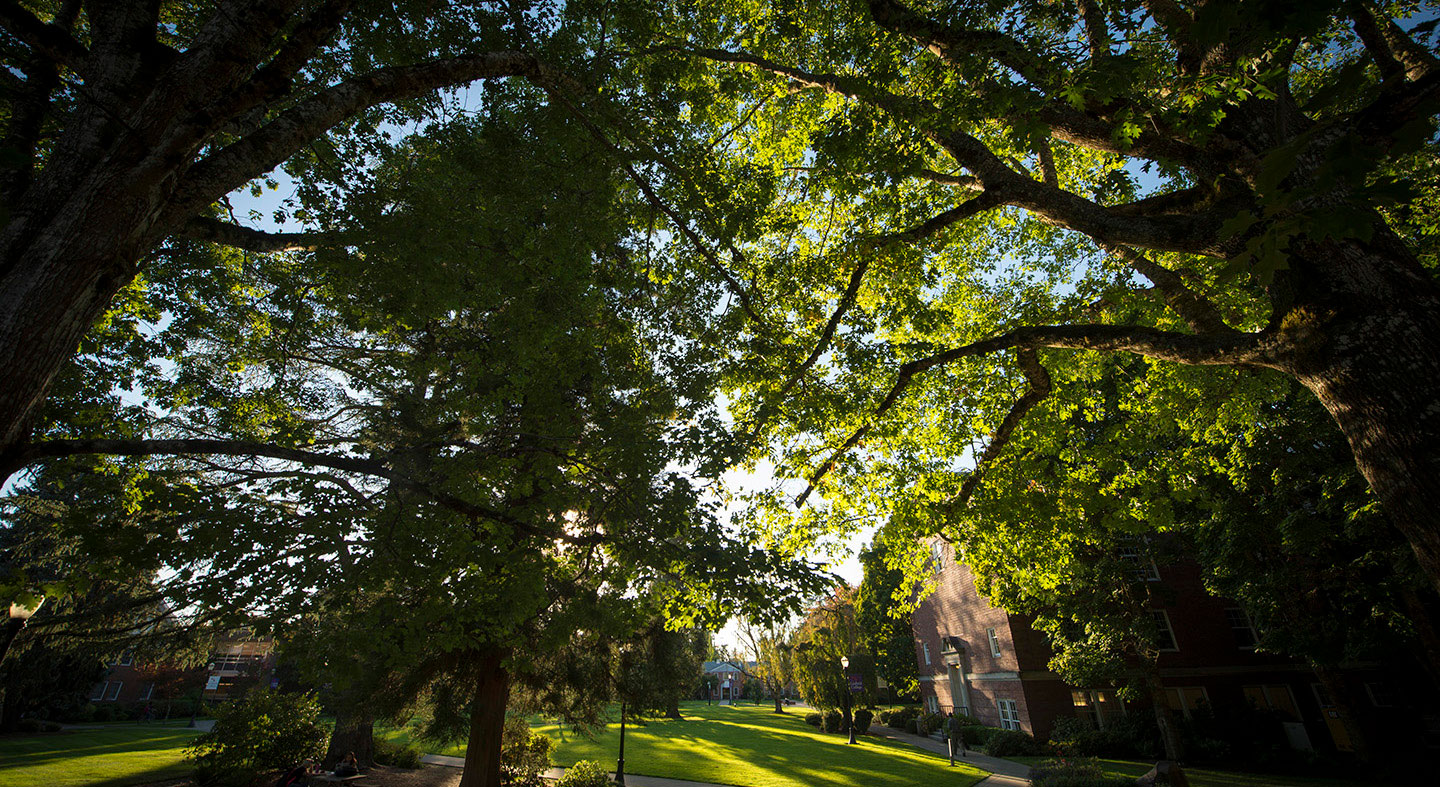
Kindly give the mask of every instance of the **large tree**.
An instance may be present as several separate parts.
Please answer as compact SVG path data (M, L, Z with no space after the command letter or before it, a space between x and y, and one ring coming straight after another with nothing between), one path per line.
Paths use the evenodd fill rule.
M912 425L907 402L950 394L954 428L971 435L981 471L1032 407L1052 390L1046 368L1068 352L1124 352L1174 364L1275 369L1316 394L1347 438L1356 463L1434 582L1440 585L1440 410L1440 294L1434 276L1433 124L1440 74L1428 40L1435 26L1406 18L1415 4L1137 1L901 3L897 0L857 0L844 3L767 5L741 23L719 2L693 24L677 17L651 43L654 58L691 57L691 116L717 124L716 147L727 154L751 219L736 232L735 276L753 284L755 352L735 372L742 419L756 431L782 414L797 435L780 467L822 486L831 470L874 460L870 451ZM988 397L1013 403L1003 418L967 419L973 404ZM955 490L954 503L969 495L974 483Z
M222 0L213 3L151 0L6 2L0 4L4 156L0 171L0 361L7 373L0 386L0 472L7 476L16 470L47 391L82 339L110 307L115 296L149 266L151 253L168 238L191 236L268 252L315 245L313 239L259 233L216 218L226 197L295 156L325 155L327 133L339 126L373 137L381 120L400 122L425 116L437 89L502 77L544 78L545 69L534 56L513 50L505 11L466 3L387 3L338 0Z

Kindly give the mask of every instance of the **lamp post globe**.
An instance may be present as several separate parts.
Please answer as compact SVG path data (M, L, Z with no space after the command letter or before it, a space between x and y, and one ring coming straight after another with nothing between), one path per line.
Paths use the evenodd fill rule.
M45 601L45 597L41 596L32 604L23 604L19 602L10 602L8 610L8 615L4 623L4 628L0 632L0 662L3 662L11 644L21 629L25 627L28 621L39 609Z

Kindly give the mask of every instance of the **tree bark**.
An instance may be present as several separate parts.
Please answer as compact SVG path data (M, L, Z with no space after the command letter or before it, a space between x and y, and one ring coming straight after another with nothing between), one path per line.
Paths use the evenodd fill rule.
M1350 444L1357 465L1397 529L1405 536L1434 587L1440 591L1440 288L1388 231L1381 229L1374 244L1312 244L1292 262L1294 303L1280 319L1274 366L1292 375L1315 394L1337 423Z
M504 723L509 691L509 676L503 665L505 652L499 648L479 653L480 671L471 708L471 722L463 773L459 787L501 787L501 752Z
M331 736L323 762L325 769L331 770L350 753L354 753L358 762L363 766L374 765L373 715L363 710L353 699L344 704L348 707L337 712L336 724Z

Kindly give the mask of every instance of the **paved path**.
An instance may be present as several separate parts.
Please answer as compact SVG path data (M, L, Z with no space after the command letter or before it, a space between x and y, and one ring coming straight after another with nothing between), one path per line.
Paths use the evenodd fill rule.
M965 763L990 772L992 775L979 783L976 787L1023 787L1030 784L1029 776L1030 766L1003 759L987 756L971 750L963 759ZM947 743L927 737L917 735L881 725L875 724L870 729L869 733L937 753L948 757L948 748Z
M632 774L626 774L626 787L728 787L722 785ZM423 763L452 767L463 768L464 758L439 755L425 755L420 758ZM550 768L542 777L549 779L559 779L565 772L565 768Z

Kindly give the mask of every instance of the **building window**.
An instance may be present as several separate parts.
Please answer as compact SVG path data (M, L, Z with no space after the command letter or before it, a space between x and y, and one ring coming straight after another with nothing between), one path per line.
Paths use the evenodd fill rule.
M991 655L998 658L1001 654L1000 642L995 628L988 628L986 630L990 648Z
M1156 634L1155 642L1158 650L1163 651L1178 651L1178 645L1166 611L1162 610L1152 610Z
M923 660L924 665L931 665L931 660L930 653L928 647L928 643L921 641Z
M1121 560L1131 565L1134 576L1144 581L1159 581L1160 577L1158 570L1153 560L1140 552L1138 547L1128 546L1119 548L1118 553Z
M1225 613L1238 647L1242 649L1253 650L1258 640L1255 630L1247 612L1241 608L1226 608Z
M1394 707L1397 703L1387 684L1382 682L1368 682L1364 684L1372 704L1376 707Z
M1258 710L1269 710L1285 717L1286 721L1299 721L1299 715L1292 693L1288 685L1280 684L1278 685L1252 685L1243 687L1244 695L1253 707Z
M1182 713L1185 718L1190 718L1193 712L1208 707L1208 696L1204 687L1178 687L1166 689L1166 695L1167 703L1171 709Z
M1095 729L1104 729L1107 718L1126 715L1125 707L1116 698L1113 692L1097 690L1072 690L1072 703L1077 717L1088 720Z
M120 692L123 683L119 681L108 682L108 693L105 701L116 701Z
M944 563L943 542L939 540L931 542L930 569L933 572L939 572L943 567Z
M1000 717L1000 728L1008 730L1015 730L1017 731L1021 729L1017 704L1014 700L1008 699L1000 699L996 701Z
M95 686L89 699L93 702L103 701L108 683L106 682L100 682Z
M137 698L140 700L149 700L152 698L154 687L154 683L147 683L141 695Z

